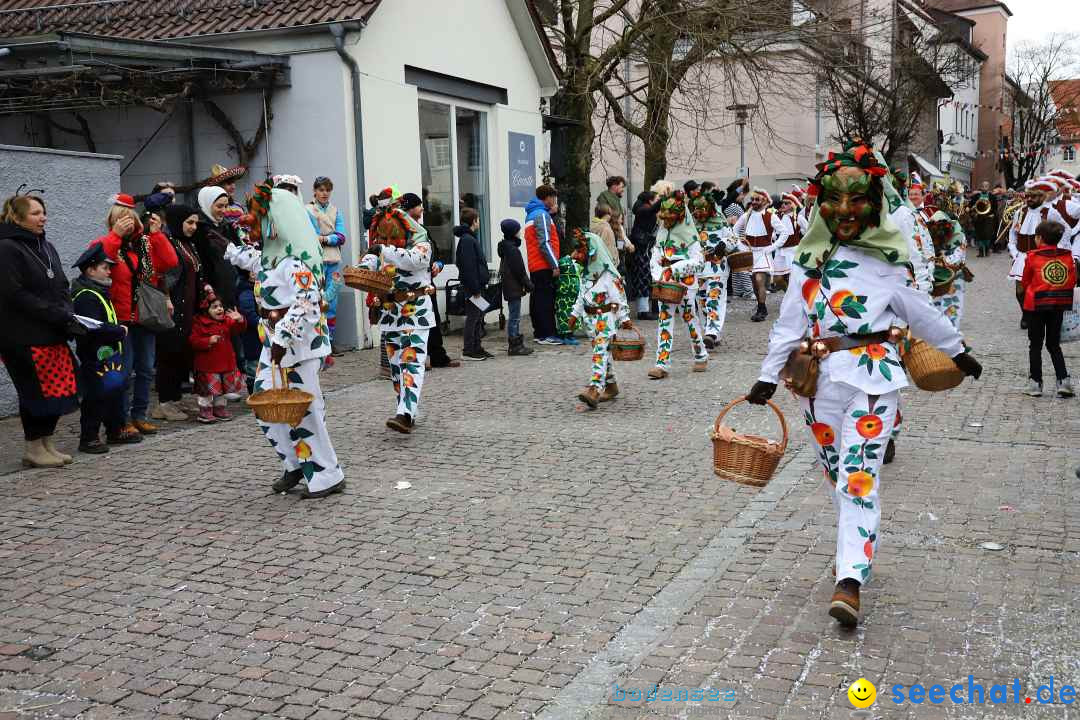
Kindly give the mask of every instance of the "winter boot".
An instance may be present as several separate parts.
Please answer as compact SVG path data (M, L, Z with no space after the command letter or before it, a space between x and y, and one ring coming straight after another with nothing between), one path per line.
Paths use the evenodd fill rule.
M607 383L603 392L599 398L599 402L608 402L613 400L619 395L619 389L617 383L613 382Z
M595 387L589 386L578 395L578 399L580 400L593 409L597 408L600 401L600 393Z
M831 599L829 615L838 621L844 628L853 628L858 624L860 617L860 600L859 596L860 586L858 581L851 579L843 579L836 585L834 594Z
M70 464L74 461L72 456L61 452L56 449L52 435L42 438L43 443L47 451L56 456L60 457L64 464Z
M526 345L524 336L518 335L519 336L509 338L508 349L508 355L513 356L527 356L533 354L534 350Z
M63 459L49 452L41 438L37 440L27 441L22 463L25 467L36 468L52 468L61 467L65 464Z
M768 313L766 305L762 303L758 303L755 313L751 317L751 321L756 322L760 322L766 319Z

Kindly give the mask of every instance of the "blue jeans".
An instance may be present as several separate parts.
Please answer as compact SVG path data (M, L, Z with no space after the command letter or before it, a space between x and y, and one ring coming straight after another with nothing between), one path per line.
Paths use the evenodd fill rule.
M512 338L517 337L520 333L521 298L507 300L508 310L507 333L508 337Z
M156 356L156 339L154 334L137 325L128 325L128 336L123 341L123 352L125 369L134 369L134 394L123 393L123 408L125 420L146 420L149 407L150 391L154 376Z

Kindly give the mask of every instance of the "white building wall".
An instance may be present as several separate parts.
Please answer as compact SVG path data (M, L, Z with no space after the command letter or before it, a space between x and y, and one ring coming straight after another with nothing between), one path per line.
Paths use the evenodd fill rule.
M941 147L941 168L952 178L970 186L978 152L980 83L979 72L980 63L957 47L956 52L963 52L963 58L970 71L948 80L954 95L951 100L939 104L939 126L944 141Z

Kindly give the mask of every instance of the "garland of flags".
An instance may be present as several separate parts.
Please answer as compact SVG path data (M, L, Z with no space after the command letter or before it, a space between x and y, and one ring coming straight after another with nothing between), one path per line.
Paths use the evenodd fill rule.
M1008 111L1003 105L992 105L976 103L968 103L950 99L941 101L941 107L958 107L962 109L984 109L1004 113ZM1063 113L1080 112L1080 104L1075 105L1061 106L1055 106L1058 113ZM1029 112L1027 109L1021 106L1016 108L1016 111L1022 113Z

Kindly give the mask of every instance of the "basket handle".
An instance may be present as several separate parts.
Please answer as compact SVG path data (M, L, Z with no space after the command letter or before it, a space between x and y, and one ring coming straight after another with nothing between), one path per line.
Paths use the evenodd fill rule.
M626 329L632 331L636 334L638 340L643 342L645 339L644 335L641 332L636 325L631 324L630 328Z
M272 389L278 389L278 379L280 375L281 389L290 389L290 384L288 379L287 368L281 366L276 363L272 363L271 368L271 373Z
M781 453L785 452L788 444L789 434L788 428L785 417L776 404L770 400L766 400L766 404L773 410L777 417L782 431L781 449ZM722 421L726 414L737 405L743 402L747 402L747 396L742 396L734 400L722 409L718 415L714 423L714 431L718 431Z

